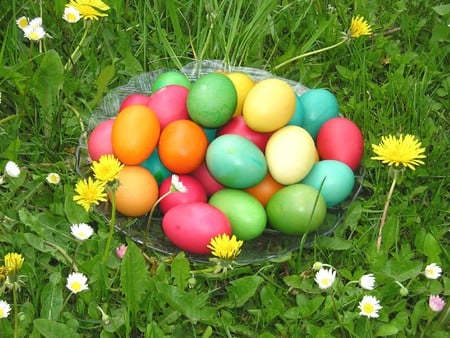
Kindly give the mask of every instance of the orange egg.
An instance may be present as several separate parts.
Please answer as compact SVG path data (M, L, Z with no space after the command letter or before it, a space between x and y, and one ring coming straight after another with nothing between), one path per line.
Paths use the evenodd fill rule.
M234 72L225 74L233 83L235 87L237 94L237 103L235 111L233 115L234 116L242 115L242 111L244 102L247 94L254 85L253 79L248 75L244 73L240 72Z
M123 163L129 165L136 165L147 159L154 150L159 138L160 130L160 126L159 121L155 113L149 107L142 105L130 105L120 111L112 126L111 138L114 155Z
M284 186L273 179L271 175L268 172L266 176L262 181L256 185L252 187L245 189L245 190L261 202L262 205L265 206L273 194Z
M204 160L208 144L208 140L206 135L202 128L194 122L190 120L176 120L167 125L162 131L160 137L158 147L158 152L161 161L168 170L177 174L186 174L191 172L198 168Z
M117 211L126 216L133 217L139 217L149 212L156 201L158 197L158 185L156 180L152 174L146 169L140 166L124 166L120 173L118 178L119 182L118 188L115 194Z

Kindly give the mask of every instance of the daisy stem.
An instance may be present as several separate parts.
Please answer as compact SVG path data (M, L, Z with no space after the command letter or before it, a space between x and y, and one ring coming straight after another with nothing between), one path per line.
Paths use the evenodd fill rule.
M107 260L109 253L110 249L116 221L116 203L115 192L111 193L111 216L109 224L109 232L107 241L103 257L103 263L105 264Z
M387 213L393 193L393 192L395 188L398 177L399 171L395 169L393 180L389 191L386 200L383 211L382 217L380 223L377 241L377 252L379 252L381 247L382 237L382 233L384 225L386 221L387 215Z
M341 334L344 338L345 334L345 333L343 329L344 326L343 325L341 317L337 308L336 302L335 298L333 294L330 295L332 302L333 307L336 317L337 320L339 324L339 327L341 331Z
M349 39L345 38L340 41L332 45L316 50L304 53L291 58L279 64L272 69L276 70L294 61L313 55L332 49L342 44L348 40Z
M85 21L85 26L84 33L80 41L75 49L70 56L69 59L64 67L65 72L66 71L70 71L73 66L77 61L79 57L79 51L83 44L87 36L89 29L90 25L90 21Z
M169 195L172 191L169 189L168 191L159 198L156 201L152 207L151 212L150 210L149 216L147 220L144 236L141 250L142 252L145 250L150 229L151 223L153 216L155 210L157 206L161 201L163 199Z

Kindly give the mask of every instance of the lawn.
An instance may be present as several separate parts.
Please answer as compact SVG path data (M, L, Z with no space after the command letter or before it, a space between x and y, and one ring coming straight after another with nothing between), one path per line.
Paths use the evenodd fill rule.
M335 1L155 0L151 1L87 0L21 1L13 0L0 3L0 337L209 337L447 337L449 329L449 174L450 4L439 0L405 1ZM156 74L171 70L183 70L189 63L213 60L228 67L248 67L314 89L325 89L336 97L341 116L353 122L361 131L364 143L360 169L356 169L358 193L338 206L343 213L336 227L325 235L314 232L308 236L280 236L276 257L268 258L269 245L244 241L241 256L231 257L193 256L183 249L167 254L142 245L148 242L164 247L168 239L145 236L161 226L155 221L146 230L147 217L126 219L115 212L116 198L95 207L75 202L82 176L92 174L83 144L102 114L108 95L143 73ZM361 16L371 28L365 34L348 34L352 19ZM377 145L388 145L398 165L377 160ZM69 3L85 17L62 16ZM105 185L110 197L118 189L114 182ZM161 215L160 204L153 202L155 219ZM172 181L170 188L180 193L183 187ZM116 220L125 231L114 228ZM318 194L312 212L316 211Z

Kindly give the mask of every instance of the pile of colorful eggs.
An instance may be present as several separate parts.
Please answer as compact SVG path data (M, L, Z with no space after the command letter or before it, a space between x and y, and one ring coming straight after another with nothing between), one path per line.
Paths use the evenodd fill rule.
M112 154L125 165L119 176L119 186L116 193L116 208L123 216L139 217L147 214L159 198L171 189L172 174L178 175L180 181L187 188L186 192L175 191L163 198L158 206L162 214L162 229L171 242L181 249L194 254L209 254L207 246L213 237L225 233L247 242L260 236L268 226L284 234L300 235L316 230L325 220L327 208L337 206L351 194L355 183L355 173L361 162L364 146L361 131L352 121L339 115L338 102L332 93L324 89L312 89L300 95L285 81L275 77L257 81L243 72L210 72L191 82L182 72L167 71L157 77L152 87L152 94L131 94L122 101L115 117L101 121L91 131L88 138L88 154L95 161L105 154Z

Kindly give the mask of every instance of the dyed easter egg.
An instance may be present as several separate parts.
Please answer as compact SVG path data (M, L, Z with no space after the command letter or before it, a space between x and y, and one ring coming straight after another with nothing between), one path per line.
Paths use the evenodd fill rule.
M95 128L91 132L88 137L87 146L88 153L90 157L93 161L98 161L101 156L104 155L113 154L113 150L111 140L112 126L114 122L114 119L108 119L110 120L105 120L97 124Z
M233 234L236 235L237 239L246 241L257 237L265 230L267 219L265 209L258 200L248 193L244 191L235 189L222 189L211 196L208 202L209 204L214 206L223 212L229 220L231 224Z
M172 208L163 216L162 223L162 227L164 232L171 242L180 249L193 254L208 254L212 251L207 247L210 243L211 239L219 235L227 234L231 237L232 231L231 225L225 214L215 207L206 203L196 202L197 203L180 204Z
M243 104L248 93L253 86L254 82L252 78L248 75L244 73L240 72L232 72L224 74L232 81L237 93L237 103L236 108L233 114L235 116L242 115Z
M191 83L189 79L188 79L186 75L178 71L168 71L159 75L155 80L152 87L152 93L154 93L160 89L167 86L172 85L178 85L183 86L189 89L191 87Z
M260 203L264 206L266 205L270 198L273 194L284 186L276 181L268 172L266 176L261 182L255 185L244 190L249 193L257 199L258 199Z
M314 164L314 165L308 175L303 179L301 183L311 186L320 191L321 195L323 196L328 207L336 206L347 198L351 193L353 189L355 181L355 177L351 168L343 162L334 160L323 160Z
M269 171L273 178L281 184L286 185L297 183L303 179L309 172L315 162L316 156L316 151L314 141L308 132L301 127L297 126L285 126L274 133L269 139L266 148L265 154Z
M169 209L179 204L184 204L196 202L207 202L207 198L206 191L198 180L191 176L187 175L179 175L178 178L179 182L183 184L187 191L173 191L161 200L159 206L163 214L167 213ZM159 198L168 193L167 192L171 189L172 183L172 177L167 177L161 184L159 190Z
M336 97L329 91L325 89L311 89L300 96L300 101L304 110L304 117L302 127L309 132L311 136L315 139L320 128L327 120L338 116L339 112L339 106Z
M298 235L309 233L315 230L324 222L326 215L327 207L324 199L317 189L305 184L294 184L284 187L279 190L271 197L266 206L266 210L269 224L275 229L285 234Z
M318 133L316 142L319 155L322 160L337 160L345 163L354 171L359 167L362 159L364 148L364 142L362 134L357 125L349 119L341 117L337 117L329 120L321 127Z
M112 128L111 137L114 154L122 163L129 165L137 165L147 159L154 150L159 138L160 130L160 126L159 121L156 115L151 109L146 106L140 105L130 105L120 111L117 117L114 121Z
M133 105L142 105L147 106L150 100L150 96L143 94L130 94L122 101L119 107L119 112L121 111L128 106Z
M272 132L286 125L293 115L295 110L296 102L296 95L294 91L288 83L282 80L274 78L269 78L256 83L247 94L244 103L242 113L246 123L251 129L260 132Z
M239 189L253 186L263 180L267 173L267 167L264 155L257 146L247 139L238 135L228 134L217 137L209 146L206 153L206 164L209 171L214 178L220 183L227 187Z
M207 194L209 196L216 192L217 191L224 188L224 186L220 183L212 176L207 167L205 162L201 162L203 163L196 169L192 172L189 174L194 177L201 183Z
M158 149L156 147L154 150L148 158L139 165L143 167L150 171L155 178L159 184L172 173L163 165L159 157Z
M294 113L292 117L287 124L288 125L293 125L302 126L305 114L303 105L300 99L300 96L296 94L296 104Z

